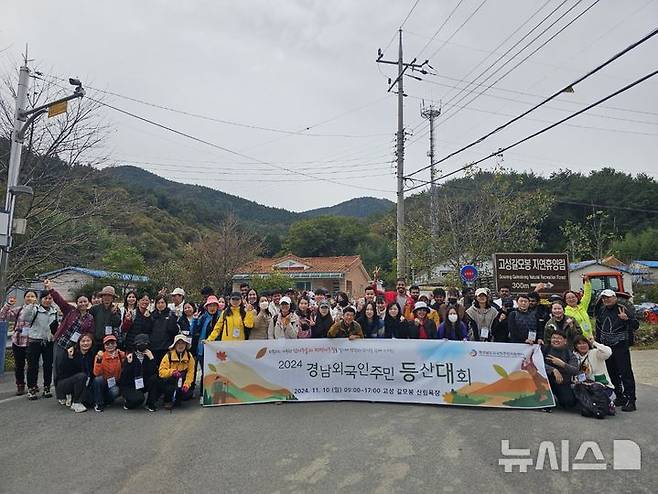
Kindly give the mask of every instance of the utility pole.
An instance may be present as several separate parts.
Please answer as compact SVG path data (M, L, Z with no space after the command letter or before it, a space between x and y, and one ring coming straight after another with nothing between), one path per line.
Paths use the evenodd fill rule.
M431 229L432 237L436 235L438 231L436 208L438 207L437 200L437 186L435 182L436 174L434 159L434 121L441 113L441 108L436 108L432 103L430 106L421 108L421 116L429 120L429 131L430 147L428 152L428 156L430 160L430 179L431 183L430 188L430 215Z
M429 62L427 60L421 64L416 64L416 58L407 64L403 60L403 44L402 29L399 29L399 38L398 57L397 61L389 60L383 60L383 52L378 49L378 57L376 62L386 64L395 65L399 68L397 78L393 81L389 80L388 93L397 85L398 107L397 121L398 125L397 136L397 148L396 152L397 160L397 227L396 231L397 271L397 276L404 277L407 273L407 268L404 235L405 220L404 201L404 149L405 135L403 111L403 99L405 95L403 89L403 77L407 69L420 69Z
M7 291L8 265L8 259L12 244L16 199L17 195L33 195L32 188L18 184L20 173L22 150L26 131L33 122L42 115L46 114L50 117L66 112L68 101L83 97L85 93L79 80L75 79L69 79L69 83L76 87L73 94L27 111L27 97L29 86L30 70L28 66L27 48L23 64L20 68L14 119L14 126L12 131L5 204L4 209L0 211L0 298L4 300Z

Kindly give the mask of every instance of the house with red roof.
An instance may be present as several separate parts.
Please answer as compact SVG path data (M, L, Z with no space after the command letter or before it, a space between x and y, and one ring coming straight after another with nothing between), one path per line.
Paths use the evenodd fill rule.
M307 257L300 257L293 254L289 254L278 258L259 258L242 266L233 277L233 289L238 292L240 283L248 282L257 277L264 277L276 273L291 277L291 286L301 291L306 290L314 291L321 287L333 294L338 291L343 291L352 296L361 296L369 282L369 276L359 256Z

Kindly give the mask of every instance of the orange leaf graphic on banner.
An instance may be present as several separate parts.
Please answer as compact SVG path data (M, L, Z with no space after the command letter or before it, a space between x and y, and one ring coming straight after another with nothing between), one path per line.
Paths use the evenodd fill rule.
M226 361L227 357L226 352L222 351L218 351L216 355L219 360L222 361Z
M264 357L267 352L267 348L266 347L262 347L257 353L255 358L258 359Z

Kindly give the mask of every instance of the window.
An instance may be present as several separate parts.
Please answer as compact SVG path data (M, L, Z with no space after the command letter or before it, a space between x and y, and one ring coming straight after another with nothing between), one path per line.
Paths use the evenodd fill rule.
M303 281L301 282L297 282L295 283L295 287L300 291L307 291L311 290L311 282L309 281Z

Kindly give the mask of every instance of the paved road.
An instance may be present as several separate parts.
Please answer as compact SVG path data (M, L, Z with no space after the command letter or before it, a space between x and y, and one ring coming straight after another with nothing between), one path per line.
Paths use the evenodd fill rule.
M658 436L656 422L658 395L657 351L634 353L638 368L643 368L637 381L655 384L639 384L639 411L599 421L560 411L550 414L528 411L346 402L342 403L301 403L202 408L193 403L171 413L109 409L102 413L75 414L60 407L53 399L34 402L8 398L11 387L9 375L0 380L0 418L4 439L0 452L0 492L22 493L209 492L287 493L292 492L476 492L481 489L491 493L534 492L658 492ZM513 448L529 448L534 462L541 441L554 441L560 463L561 440L571 440L569 456L572 461L582 441L597 440L605 459L606 471L551 471L547 460L543 471L531 466L527 473L505 473L499 463L502 439L509 439ZM612 447L615 439L632 439L642 448L642 471L613 471Z

